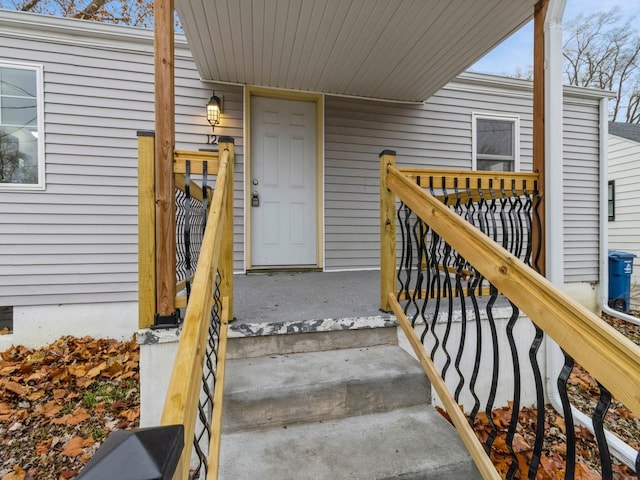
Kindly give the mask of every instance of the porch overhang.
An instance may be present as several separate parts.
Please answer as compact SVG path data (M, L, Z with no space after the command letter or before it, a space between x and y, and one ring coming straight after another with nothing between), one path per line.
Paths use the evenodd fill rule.
M533 17L536 0L277 0L175 0L175 5L202 80L411 102L424 101Z

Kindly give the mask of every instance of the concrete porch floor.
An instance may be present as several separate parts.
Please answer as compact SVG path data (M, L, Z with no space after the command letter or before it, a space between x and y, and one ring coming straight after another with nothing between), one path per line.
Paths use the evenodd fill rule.
M325 272L280 272L235 274L234 279L234 325L250 323L279 323L331 319L381 317L390 318L389 314L380 311L380 271Z

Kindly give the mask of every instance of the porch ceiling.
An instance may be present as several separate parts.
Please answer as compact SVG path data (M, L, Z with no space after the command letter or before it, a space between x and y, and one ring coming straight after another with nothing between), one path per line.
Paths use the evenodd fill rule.
M533 17L534 0L183 0L175 0L175 5L202 79L259 86L359 96L402 101L423 101Z

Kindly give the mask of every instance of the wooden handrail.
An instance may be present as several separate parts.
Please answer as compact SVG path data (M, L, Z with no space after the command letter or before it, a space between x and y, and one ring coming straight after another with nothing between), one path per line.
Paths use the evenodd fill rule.
M387 165L386 187L397 196L437 233L544 331L634 413L640 416L640 348L579 303L558 290L553 284L530 268L457 215L436 198L426 192L396 167Z
M200 255L178 348L162 414L161 425L183 424L185 428L185 445L191 445L194 436L201 383L209 319L214 300L212 292L222 244L222 236L224 228L222 221L225 216L225 205L228 197L227 190L231 183L228 177L227 165L230 155L226 150L221 156L216 185L205 231ZM173 478L187 478L191 453L191 449L185 448Z

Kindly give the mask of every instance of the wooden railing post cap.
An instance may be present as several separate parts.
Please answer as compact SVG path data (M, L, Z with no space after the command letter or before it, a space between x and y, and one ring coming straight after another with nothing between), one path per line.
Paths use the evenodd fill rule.
M137 136L140 137L155 137L155 131L151 130L140 130L138 131L137 132Z
M227 143L234 144L234 138L229 136L222 136L218 138L218 143Z
M396 151L390 150L383 150L379 155L379 157L381 157L385 155L391 155L395 156L396 155Z

